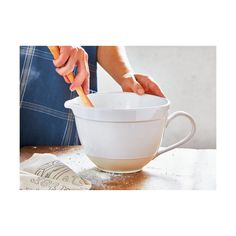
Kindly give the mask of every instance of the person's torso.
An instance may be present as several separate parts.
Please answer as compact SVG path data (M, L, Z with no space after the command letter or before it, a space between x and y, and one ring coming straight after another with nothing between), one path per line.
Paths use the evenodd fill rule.
M70 145L79 143L72 112L64 107L64 102L77 96L76 92L72 92L69 90L69 86L60 75L58 75L52 62L53 58L49 50L46 46L20 46L20 104L21 110L20 119L21 145ZM88 46L84 48L89 56L90 84L90 92L97 92L96 59L96 47Z

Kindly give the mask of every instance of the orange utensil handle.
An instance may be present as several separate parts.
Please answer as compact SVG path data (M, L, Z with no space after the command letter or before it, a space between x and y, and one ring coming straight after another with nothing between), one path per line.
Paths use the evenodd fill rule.
M84 92L81 86L80 86L76 88L76 90L81 99L85 106L89 107L93 107L93 104L92 103ZM55 59L57 59L59 57L60 53L59 47L57 46L48 46L48 47L54 58ZM67 76L71 83L74 81L74 76L73 72L72 72L67 75Z

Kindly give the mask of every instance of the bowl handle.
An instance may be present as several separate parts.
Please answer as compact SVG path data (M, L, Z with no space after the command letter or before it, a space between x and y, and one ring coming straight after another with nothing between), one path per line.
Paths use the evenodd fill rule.
M196 129L196 125L194 120L191 115L185 112L181 111L177 111L168 116L167 123L166 122L166 127L168 126L171 121L175 118L179 116L183 116L187 118L190 122L192 127L191 126L191 130L186 137L175 143L159 151L157 151L154 157L155 158L160 155L177 147L187 142L192 138L195 133Z

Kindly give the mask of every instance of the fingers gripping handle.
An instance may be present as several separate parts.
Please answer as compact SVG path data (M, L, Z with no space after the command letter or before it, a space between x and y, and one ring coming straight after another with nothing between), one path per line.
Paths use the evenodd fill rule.
M166 127L168 126L171 121L177 117L182 116L186 117L190 122L191 124L191 129L189 133L188 133L186 137L175 143L165 148L164 148L156 153L154 158L160 155L177 147L178 147L183 144L187 142L192 138L195 133L196 129L196 125L194 120L191 115L188 114L188 113L181 111L177 111L179 112L175 112L170 115L167 120Z
M81 86L80 86L76 88L76 90L81 99L85 106L89 107L93 107L93 104L92 103L86 95L83 90ZM60 51L58 46L48 46L48 47L54 58L55 59L57 59L60 55ZM73 80L74 82L74 76L73 72L72 72L67 75L67 76L72 84Z

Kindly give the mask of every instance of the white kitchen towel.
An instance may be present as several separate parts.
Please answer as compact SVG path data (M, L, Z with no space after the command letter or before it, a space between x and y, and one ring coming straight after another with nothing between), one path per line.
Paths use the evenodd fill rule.
M20 164L20 189L25 190L83 190L87 190L91 188L91 182L82 178L77 174L70 168L59 160L59 159L56 155L45 153L46 154L41 154L35 153L32 157L25 161Z

